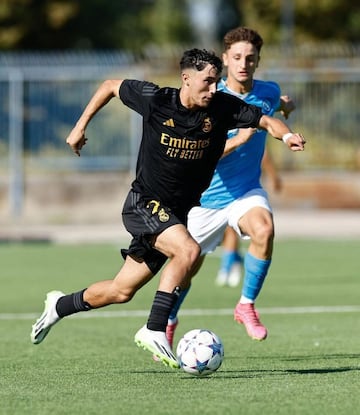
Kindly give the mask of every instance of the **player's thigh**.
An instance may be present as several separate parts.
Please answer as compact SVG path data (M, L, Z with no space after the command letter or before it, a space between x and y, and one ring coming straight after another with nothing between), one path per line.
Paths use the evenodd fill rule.
M200 252L200 248L196 241L192 237L185 226L180 224L175 225L171 226L166 229L158 235L156 237L154 243L154 247L168 257L171 258L178 256L182 256L187 257L191 256L197 257Z
M243 239L247 239L254 235L254 226L263 223L272 223L272 210L266 192L260 188L251 190L242 197L232 202L228 209L228 216L229 224L239 235Z
M238 224L241 231L243 233L250 236L251 239L255 238L258 233L262 233L273 234L274 230L274 226L272 213L268 210L263 207L257 206L252 208L242 216L239 220Z

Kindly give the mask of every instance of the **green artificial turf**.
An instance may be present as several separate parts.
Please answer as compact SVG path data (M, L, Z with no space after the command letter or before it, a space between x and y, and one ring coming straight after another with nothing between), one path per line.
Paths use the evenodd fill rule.
M217 252L208 257L187 298L179 315L180 321L176 334L175 344L186 331L199 327L211 329L222 338L225 349L225 359L219 370L211 377L197 378L154 362L150 354L137 347L133 341L134 334L145 323L158 282L157 277L141 290L131 302L77 315L60 321L42 344L36 346L30 343L30 327L42 310L46 292L53 289L69 292L80 290L95 281L114 277L122 262L118 246L105 245L1 244L0 249L0 278L1 290L0 315L0 415L93 415L142 415L147 414L168 415L248 415L323 415L355 415L359 413L360 344L360 322L359 241L284 240L276 242L272 267L257 303L263 322L269 330L268 340L259 343L248 338L243 327L234 322L232 312L241 288L216 287L214 283L219 261Z

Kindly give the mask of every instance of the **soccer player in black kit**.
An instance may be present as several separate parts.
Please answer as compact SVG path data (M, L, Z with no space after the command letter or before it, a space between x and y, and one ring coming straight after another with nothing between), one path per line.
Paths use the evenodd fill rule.
M222 60L210 51L193 49L184 53L180 62L181 76L181 88L160 88L153 83L135 80L108 80L103 82L90 100L66 141L73 151L80 157L80 151L87 141L84 130L95 114L113 98L117 97L127 106L141 115L143 119L143 134L138 156L136 175L124 205L122 214L125 227L132 236L130 247L121 251L125 261L115 278L95 283L80 291L66 295L60 291L52 291L47 294L44 311L32 327L31 340L35 345L41 343L53 325L68 315L117 303L125 303L162 268L159 284L147 323L135 335L135 343L155 355L166 365L176 369L180 366L165 336L169 313L187 279L190 270L200 255L199 245L193 240L186 227L187 214L191 207L199 204L200 195L209 185L216 165L224 150L228 130L234 128L261 128L267 130L273 137L284 140L292 151L303 151L305 140L301 134L294 133L280 120L262 114L259 108L247 104L231 95L216 91L216 85L222 71Z

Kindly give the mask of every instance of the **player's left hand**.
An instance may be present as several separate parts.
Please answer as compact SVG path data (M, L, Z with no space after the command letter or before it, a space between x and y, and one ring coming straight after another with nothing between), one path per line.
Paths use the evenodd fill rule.
M303 135L298 133L293 133L286 141L287 146L293 151L302 151L305 149L305 145L306 141Z

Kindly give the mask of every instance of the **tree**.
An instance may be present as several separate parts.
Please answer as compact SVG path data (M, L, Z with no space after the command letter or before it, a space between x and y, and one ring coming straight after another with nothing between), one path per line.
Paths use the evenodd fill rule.
M271 43L275 44L282 41L282 32L281 28L282 20L282 12L286 6L292 3L293 13L293 21L294 37L295 43L300 43L304 41L316 42L329 41L358 42L360 38L360 5L352 0L320 0L316 1L310 0L273 0L270 2L267 0L237 0L238 8L242 11L243 21L241 24L246 25L258 30L266 40L266 43Z
M39 50L68 49L121 49L140 50L149 42L165 43L170 42L187 42L191 37L191 31L187 24L186 15L186 5L184 0L146 0L116 1L90 0L2 0L0 7L0 49L35 49Z
M175 43L184 44L192 41L195 34L191 27L187 6L189 1L194 4L198 0L119 0L115 1L93 0L0 0L0 50L35 50L74 49L125 49L133 51L140 51L150 44L163 45ZM358 42L360 38L360 6L353 0L274 0L216 0L217 9L218 27L217 34L219 42L227 30L238 25L247 25L259 31L269 45L283 42L283 12L286 5L292 5L293 13L291 21L295 43L331 41Z

